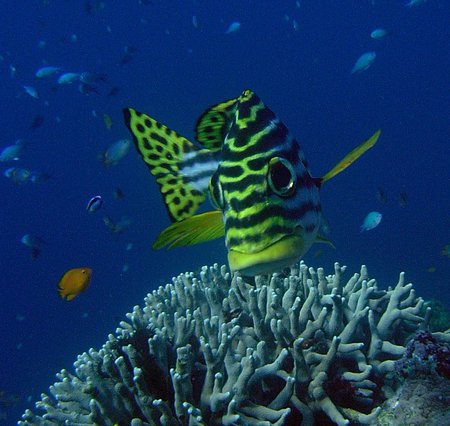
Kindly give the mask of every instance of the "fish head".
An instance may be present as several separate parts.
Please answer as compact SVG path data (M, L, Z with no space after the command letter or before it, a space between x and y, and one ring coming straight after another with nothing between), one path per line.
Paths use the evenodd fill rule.
M311 175L298 143L289 133L285 125L262 102L253 92L247 90L241 95L234 119L226 136L222 150L222 159L210 182L210 194L213 204L222 210L225 229L225 242L228 252L228 261L232 271L238 271L244 275L253 275L270 273L292 265L308 250L314 241L320 225L321 211L318 186Z

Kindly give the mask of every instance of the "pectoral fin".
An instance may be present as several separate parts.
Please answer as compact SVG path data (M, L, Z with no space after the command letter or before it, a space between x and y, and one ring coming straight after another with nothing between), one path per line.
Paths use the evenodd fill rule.
M336 249L336 248L332 242L328 239L320 235L317 235L316 238L316 242L318 243L322 243L326 244L330 246L334 249Z
M214 210L187 218L179 222L175 222L161 232L152 246L155 250L165 246L169 249L177 247L192 245L222 237L225 233L224 224L222 218L222 212L218 210Z
M354 149L343 158L336 166L323 176L320 180L320 184L332 178L352 164L356 160L364 153L369 149L374 146L380 136L381 130L379 129L365 142Z

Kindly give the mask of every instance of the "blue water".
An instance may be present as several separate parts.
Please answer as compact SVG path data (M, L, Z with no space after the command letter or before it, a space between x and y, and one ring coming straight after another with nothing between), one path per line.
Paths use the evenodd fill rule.
M439 254L450 241L450 163L449 75L450 5L447 0L430 0L414 8L407 8L402 1L354 0L294 1L152 1L147 5L134 0L125 2L51 1L3 2L0 19L1 149L20 138L30 141L20 161L0 163L2 174L9 166L44 171L53 177L45 183L17 185L0 175L0 262L2 274L0 290L0 392L0 411L7 416L3 424L13 424L52 382L60 368L70 368L78 353L100 346L135 304L142 304L144 295L179 272L198 269L201 265L227 262L222 240L173 251L152 251L151 242L169 222L157 186L134 148L116 166L104 167L97 156L116 140L130 136L122 121L122 108L129 105L146 112L191 139L196 118L210 105L239 95L244 88L253 88L299 140L315 176L323 175L343 156L379 128L383 130L378 144L342 174L325 184L322 191L323 207L332 231L327 236L337 247L315 246L304 258L311 266L324 266L330 274L335 260L348 265L352 273L365 263L382 287L396 284L399 271L405 271L421 296L438 298L450 307L450 259ZM61 87L56 82L58 75L37 80L33 73L44 64L62 67L64 71L106 73L107 80L96 83L98 93L80 94L77 83ZM57 297L56 283L67 269L87 265L94 270L90 288L70 303ZM39 258L34 261L20 239L29 232L47 241ZM128 231L112 235L101 219L106 214L117 220L125 215L133 221ZM378 54L372 66L359 74L349 74L358 57L369 50ZM369 211L380 211L384 218L377 228L360 234L360 225ZM103 209L91 215L84 210L91 195L101 194L105 202ZM382 40L372 40L369 33L379 26L393 32ZM36 100L24 92L22 85L35 86L41 97ZM233 20L242 23L239 32L223 34ZM34 130L29 126L37 115L44 116L44 123ZM377 189L383 187L388 201L383 205L376 197ZM124 200L116 200L112 193L118 186L125 192ZM105 127L102 116L106 113L114 120L110 131ZM407 193L407 206L399 205L399 193ZM120 88L115 96L107 96L113 87ZM195 14L198 28L191 21Z

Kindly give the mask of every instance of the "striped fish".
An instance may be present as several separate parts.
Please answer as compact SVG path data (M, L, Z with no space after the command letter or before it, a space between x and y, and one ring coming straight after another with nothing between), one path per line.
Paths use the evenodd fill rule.
M249 276L274 272L297 262L309 249L314 242L326 240L319 234L322 218L319 190L322 184L343 170L375 144L380 134L380 129L369 139L352 151L322 178L312 177L309 167L298 142L273 112L250 90L245 90L240 96L215 105L206 111L197 121L196 132L197 145L147 115L130 108L124 109L125 122L133 136L136 148L155 177L173 223L160 234L152 247L156 249L166 246L170 248L195 244L224 236L230 269ZM194 215L208 193L215 210Z

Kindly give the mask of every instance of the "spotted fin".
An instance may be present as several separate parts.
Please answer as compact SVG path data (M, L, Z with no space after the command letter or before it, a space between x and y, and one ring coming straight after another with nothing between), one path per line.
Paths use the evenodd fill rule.
M198 149L187 139L147 115L127 107L124 111L125 122L134 138L135 145L142 158L149 168L151 173L155 176L171 219L175 221L180 221L193 215L205 199L210 178L217 168L217 160L210 151Z
M197 244L222 237L225 232L222 217L222 211L215 210L190 217L182 221L173 223L161 232L152 246L155 250L167 246L168 250L172 248Z
M338 174L352 164L356 160L364 153L369 149L374 146L380 136L381 130L379 129L365 142L354 149L349 153L331 170L327 173L321 178L320 178L318 183L320 184L330 179Z
M224 140L228 131L229 126L234 116L239 98L233 98L213 106L204 112L197 121L196 130L196 138L204 147L213 151L217 151L221 149Z

